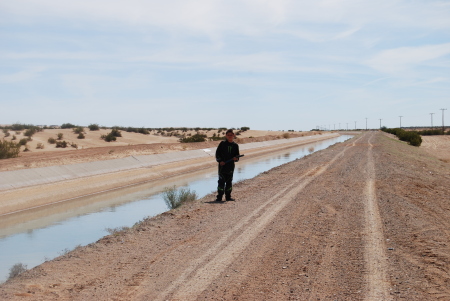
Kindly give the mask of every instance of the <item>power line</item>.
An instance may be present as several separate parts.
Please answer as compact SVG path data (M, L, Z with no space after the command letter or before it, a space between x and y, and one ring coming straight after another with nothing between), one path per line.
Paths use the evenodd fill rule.
M444 132L445 131L444 122L444 111L448 109L444 108L446 109L442 108L439 110L442 110L442 131Z

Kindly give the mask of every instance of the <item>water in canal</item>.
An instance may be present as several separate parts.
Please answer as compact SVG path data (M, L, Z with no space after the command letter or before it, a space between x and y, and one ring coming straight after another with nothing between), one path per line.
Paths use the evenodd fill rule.
M163 188L175 185L179 188L183 186L195 191L200 198L214 191L217 185L217 170L214 168L190 174L128 187L104 193L81 198L54 205L26 211L12 215L2 216L0 220L0 282L5 281L9 274L9 270L15 263L21 263L31 268L40 264L80 245L86 245L96 241L109 233L105 229L126 226L130 227L137 222L149 216L153 216L168 210L162 196ZM234 177L234 182L254 177L260 173L309 154L313 151L318 151L336 143L344 141L354 136L346 135L276 152L265 156L252 159L242 158L236 165Z

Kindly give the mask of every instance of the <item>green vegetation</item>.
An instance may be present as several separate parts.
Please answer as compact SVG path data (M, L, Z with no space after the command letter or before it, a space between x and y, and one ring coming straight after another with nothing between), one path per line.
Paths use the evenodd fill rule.
M65 141L57 141L56 144L56 148L66 148L67 146L67 142Z
M206 141L207 136L206 135L197 133L198 134L193 135L190 137L184 137L179 139L180 142L183 143L198 142L202 142Z
M12 141L7 141L3 140L1 141L0 142L0 159L5 159L18 157L20 150L21 145Z
M241 127L241 131L243 131L243 132L251 129L249 128L251 127Z
M109 228L104 229L111 235L117 236L121 234L130 229L130 228L126 226L121 226L123 227Z
M96 131L100 130L100 128L98 124L90 124L88 127L90 131Z
M126 132L130 132L139 133L147 135L150 134L150 131L147 129L143 127L140 128L128 127L124 130L126 130Z
M80 126L73 128L73 132L76 134L79 134L84 133L84 128Z
M3 130L2 128L3 134L4 132L5 137L8 137L10 134L8 129L4 128Z
M422 139L419 133L415 131L406 131L402 129L398 128L396 128L392 129L383 127L382 131L396 135L399 139L399 140L403 141L408 142L408 144L415 146L420 146L422 142Z
M18 145L26 145L28 141L29 140L25 138L21 138L23 139L20 139L18 143L20 144Z
M61 129L68 129L77 127L77 126L70 123L65 123L61 125Z
M43 131L42 130L42 129L38 127L33 127L35 126L31 127L25 130L24 135L25 136L27 136L31 141L31 137L37 132Z
M16 263L11 267L9 271L9 275L8 280L12 279L17 276L26 271L27 271L27 265L25 265L21 263Z
M111 132L106 135L101 135L101 137L99 137L107 142L116 141L116 137L122 137L121 133L117 128L113 128Z
M51 144L55 144L56 143L56 139L51 137L49 138L48 139L48 143Z
M428 130L418 131L419 134L423 136L436 135L444 135L444 132L441 130L435 129L433 130Z
M182 188L179 190L176 189L176 185L172 187L166 187L164 190L163 194L163 198L168 207L168 208L173 209L177 208L187 202L189 202L193 201L197 199L197 195L195 191L191 192L189 188Z
M80 134L76 137L79 139L85 139L85 137L84 133L78 133Z
M62 140L63 137L63 133L58 133L57 136L57 140Z

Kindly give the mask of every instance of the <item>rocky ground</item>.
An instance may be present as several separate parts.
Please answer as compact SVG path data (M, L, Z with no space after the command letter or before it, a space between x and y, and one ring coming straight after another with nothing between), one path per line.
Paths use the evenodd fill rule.
M132 229L114 234L41 265L24 273L0 286L0 300L262 300L450 300L450 165L420 148L410 146L382 133L368 132L353 139L268 171L254 178L236 184L234 192L235 202L214 203L212 195L137 224Z

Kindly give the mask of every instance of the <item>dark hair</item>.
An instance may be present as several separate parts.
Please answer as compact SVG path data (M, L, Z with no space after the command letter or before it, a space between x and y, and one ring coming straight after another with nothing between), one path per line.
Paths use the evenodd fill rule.
M228 133L233 133L234 135L234 133L232 129L228 129L226 132L226 136Z

